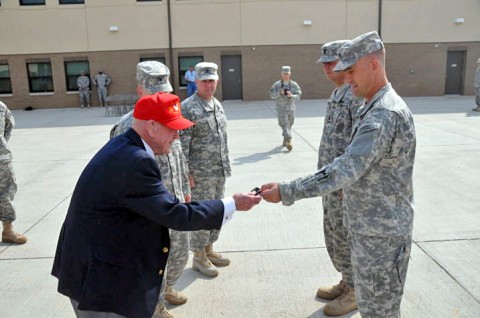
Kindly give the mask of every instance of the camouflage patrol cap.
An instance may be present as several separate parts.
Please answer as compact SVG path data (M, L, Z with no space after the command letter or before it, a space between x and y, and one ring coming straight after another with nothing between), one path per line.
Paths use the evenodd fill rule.
M346 44L350 42L349 40L336 40L338 41L334 41L326 43L321 47L321 56L317 62L318 63L325 63L332 62L338 60L338 52L340 48L341 47Z
M201 62L197 64L196 64L195 68L196 74L196 79L201 81L206 80L218 80L219 78L217 72L218 68L217 64L216 64L212 62Z
M281 73L286 74L291 73L291 67L289 66L282 66L281 71Z
M167 66L157 61L145 61L137 64L137 82L147 90L151 94L159 92L172 92L173 89L169 81L170 72Z
M361 58L367 55L378 51L384 48L384 45L376 31L372 31L361 35L355 38L348 43L341 47L338 52L339 56L339 63L335 66L334 71L343 71L351 67Z

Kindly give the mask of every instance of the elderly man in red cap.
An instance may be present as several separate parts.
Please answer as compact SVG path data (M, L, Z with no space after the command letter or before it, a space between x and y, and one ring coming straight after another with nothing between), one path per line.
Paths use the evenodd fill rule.
M173 141L179 137L178 131L188 128L194 124L181 116L179 97L172 94L157 93L143 97L136 103L132 128L124 134L110 140L92 159L82 173L74 190L66 218L61 230L52 272L59 280L58 291L69 297L77 317L97 317L100 313L107 317L152 317L156 307L169 250L169 228L182 231L206 229L220 229L223 224L230 220L235 210L247 211L260 202L261 198L253 193L237 193L230 197L220 200L207 200L188 203L181 203L165 189L161 181L160 172L153 155L167 154Z

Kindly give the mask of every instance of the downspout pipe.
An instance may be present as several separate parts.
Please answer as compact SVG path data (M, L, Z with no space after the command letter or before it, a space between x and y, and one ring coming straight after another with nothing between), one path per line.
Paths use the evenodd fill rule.
M382 28L382 0L379 0L378 13L378 33L381 38Z
M170 73L170 80L172 84L173 82L172 88L173 86L174 92L172 93L175 93L175 78L173 70L174 70L173 56L172 37L172 32L171 11L171 1L167 0L167 8L168 24L168 28L169 48L169 63L171 72Z

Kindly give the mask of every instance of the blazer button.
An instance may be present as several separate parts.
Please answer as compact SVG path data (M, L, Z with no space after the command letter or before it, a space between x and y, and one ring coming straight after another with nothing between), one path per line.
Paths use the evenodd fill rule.
M159 275L162 275L164 271L163 270L162 268L159 272Z
M169 249L166 247L165 247L161 250L165 253L168 253Z

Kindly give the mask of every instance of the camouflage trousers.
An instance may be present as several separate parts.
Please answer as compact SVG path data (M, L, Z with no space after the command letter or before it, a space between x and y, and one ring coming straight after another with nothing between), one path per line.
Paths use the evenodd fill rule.
M475 101L477 106L480 107L480 87L476 87L474 88L475 92Z
M412 241L411 236L401 237L389 237L367 236L350 232L352 263L354 275L356 298L360 313L363 318L396 318L400 317L400 305L403 293L411 248Z
M195 177L195 187L191 188L192 200L222 199L224 198L226 178L222 177L210 177L206 178L202 177ZM217 241L220 234L220 230L201 230L191 232L190 245L190 249L194 252L204 248L204 247Z
M343 209L341 196L341 191L336 191L323 196L322 200L324 215L323 221L324 237L328 253L333 264L336 270L342 274L342 280L350 286L354 287L351 259L351 250L348 238L348 232L343 223Z
M16 218L16 214L13 202L13 200L17 190L17 186L15 176L13 170L12 161L0 161L0 221L14 221Z
M90 91L88 90L79 90L79 97L81 105L85 106L90 105Z
M282 136L285 138L292 138L292 136L291 129L294 123L295 116L294 110L285 110L287 109L277 107L277 111L278 123L282 130Z
M107 105L107 88L105 87L98 87L97 89L98 97L100 105Z
M167 264L166 271L166 275L163 276L162 285L160 290L159 299L160 303L164 301L164 297L165 291L166 286L173 286L177 281L183 272L185 268L188 261L189 255L189 236L190 232L186 231L176 231L170 229L170 249Z
M167 285L172 286L177 282L187 264L189 256L189 237L190 232L184 231L180 231L170 230L170 251L167 264L166 283Z

